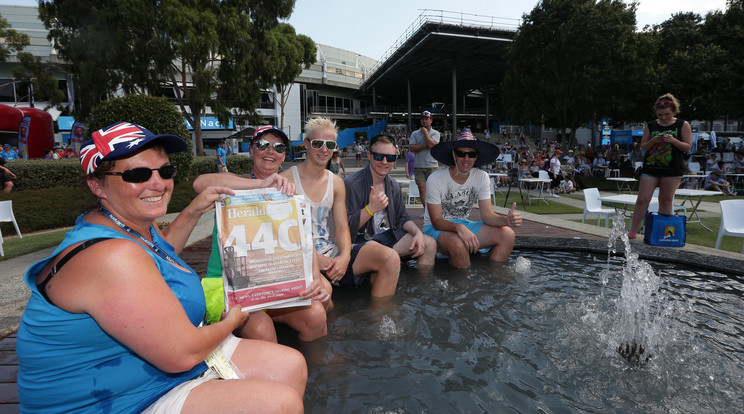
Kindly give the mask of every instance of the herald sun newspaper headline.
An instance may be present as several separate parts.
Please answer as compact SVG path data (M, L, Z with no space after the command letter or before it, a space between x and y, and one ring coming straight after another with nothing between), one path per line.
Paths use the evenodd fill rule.
M302 195L290 197L275 189L237 190L235 196L224 195L221 201L216 202L216 219L222 264L226 311L238 303L246 311L309 305L311 300L300 300L298 295L312 283L313 242L310 221L310 206Z

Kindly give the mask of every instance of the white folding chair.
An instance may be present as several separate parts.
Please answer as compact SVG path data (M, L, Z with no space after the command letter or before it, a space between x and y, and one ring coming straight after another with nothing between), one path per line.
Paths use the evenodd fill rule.
M600 225L602 216L604 216L606 222L605 227L609 227L609 220L610 214L616 213L614 208L603 208L601 200L599 200L600 194L598 188L588 188L583 190L585 202L583 215L582 219L582 223L585 223L586 216L595 214L598 215L598 220L597 225Z
M407 200L406 204L411 204L415 204L417 198L420 198L420 194L419 189L414 179L410 179L409 183ZM412 202L413 199L413 203Z
M12 200L5 201L0 201L0 222L12 222L19 237L22 238L22 235L20 231L12 210ZM1 232L0 235L0 256L4 256L4 251L2 247L3 240Z
M610 177L617 176L615 177L620 177L620 169L610 169L609 172L608 176Z
M736 199L732 200L724 200L720 201L721 215L721 222L715 248L719 250L724 235L739 237L744 237L744 216L741 212L744 207L744 199ZM744 254L744 247L742 247L742 254Z

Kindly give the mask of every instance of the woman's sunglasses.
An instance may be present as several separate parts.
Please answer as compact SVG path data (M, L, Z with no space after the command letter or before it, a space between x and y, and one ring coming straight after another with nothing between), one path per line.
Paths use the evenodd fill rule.
M395 162L397 155L395 154L386 154L374 152L371 152L372 156L375 161L381 161L385 159L389 162Z
M472 158L476 158L478 155L478 151L467 151L467 152L459 150L454 150L454 153L457 157L462 158L467 157Z
M273 144L266 140L260 139L254 143L256 149L263 151L267 150L270 145L273 147L274 151L280 154L285 153L287 149L287 147L285 144L278 142L273 143Z
M173 179L177 174L177 167L174 165L167 165L154 169L143 167L130 169L118 172L106 172L105 175L117 175L121 176L123 181L131 183L143 183L148 181L152 176L152 171L158 171L158 173L162 179Z
M325 145L327 149L331 151L335 149L337 146L337 142L335 141L329 140L316 139L312 140L308 140L310 143L312 148L316 150L320 149Z

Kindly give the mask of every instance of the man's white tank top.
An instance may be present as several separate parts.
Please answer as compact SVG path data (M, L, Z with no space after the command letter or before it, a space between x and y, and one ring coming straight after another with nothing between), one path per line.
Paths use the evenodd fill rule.
M335 257L338 253L336 246L331 237L329 226L329 219L333 205L333 173L328 170L328 182L326 191L321 201L316 203L307 196L303 189L297 166L292 166L290 169L297 189L297 193L305 195L311 207L312 228L313 238L316 250L320 254L329 257Z

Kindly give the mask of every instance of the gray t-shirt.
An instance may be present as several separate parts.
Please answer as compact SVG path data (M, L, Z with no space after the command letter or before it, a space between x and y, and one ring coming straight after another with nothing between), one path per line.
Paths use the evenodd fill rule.
M437 161L430 154L430 149L426 149L415 153L414 168L436 168L439 166ZM426 145L425 137L419 128L412 133L409 141L409 145ZM439 143L440 141L440 133L432 128L432 129L428 131L429 135L434 142Z

